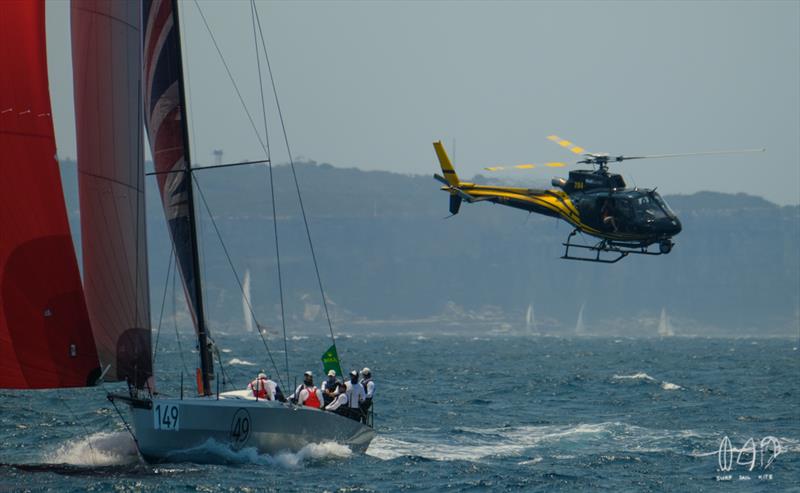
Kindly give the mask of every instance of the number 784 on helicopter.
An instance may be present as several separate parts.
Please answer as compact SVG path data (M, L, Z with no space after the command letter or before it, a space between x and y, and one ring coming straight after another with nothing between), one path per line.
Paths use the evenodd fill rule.
M604 153L591 153L569 141L552 134L547 139L583 158L576 164L591 165L592 169L569 170L568 178L553 178L551 189L539 189L476 184L460 180L441 142L433 143L443 174L434 174L434 178L444 185L440 189L450 194L449 210L452 215L458 214L462 201L470 203L486 201L561 219L575 227L564 243L563 259L608 263L615 263L631 254L660 255L669 253L674 245L672 238L680 232L682 227L679 219L655 189L628 188L621 174L609 173L609 164L636 159L671 158L702 155L762 152L766 149L751 149L652 155L614 156ZM520 164L513 166L495 166L483 168L488 171L536 169L537 164ZM574 238L579 232L599 239L595 244L574 243ZM558 168L566 166L563 162L547 162L542 167ZM584 254L574 254L575 249Z

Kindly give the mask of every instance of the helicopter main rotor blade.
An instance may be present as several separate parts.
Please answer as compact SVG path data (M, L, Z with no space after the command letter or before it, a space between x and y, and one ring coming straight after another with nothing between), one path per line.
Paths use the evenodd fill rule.
M716 151L710 151L689 153L669 154L654 155L632 156L624 156L610 157L609 161L618 161L637 159L644 159L667 158L692 156L707 155L730 154L746 153L765 152L766 148L761 148L759 149L726 150Z
M572 142L564 139L556 135L549 135L547 139L567 149L575 154L581 155L586 153L585 149L581 147L576 145Z
M566 166L566 164L561 162L548 162L540 165L534 164L524 164L509 166L495 166L485 167L482 169L492 172L510 170L524 170L533 169L539 166L549 167L553 168Z

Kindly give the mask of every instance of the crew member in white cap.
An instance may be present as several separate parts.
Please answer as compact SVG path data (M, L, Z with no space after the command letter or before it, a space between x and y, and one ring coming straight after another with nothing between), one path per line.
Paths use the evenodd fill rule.
M363 387L358 380L358 373L355 369L350 372L350 380L346 384L346 391L348 399L348 406L351 419L360 420L362 412L361 413L360 405L364 400L366 395Z
M261 370L256 379L252 381L248 384L248 390L253 391L253 395L256 399L275 400L275 390L277 385L274 381L270 380L264 370Z
M297 401L298 405L303 406L311 407L319 409L323 408L324 404L322 392L313 384L313 380L310 374L312 372L306 372L306 378L304 381L304 388L299 392Z
M361 383L365 390L365 398L361 405L362 415L362 422L366 424L369 410L371 407L375 388L375 384L371 377L371 371L367 366L361 370Z
M321 387L320 387L323 393L323 397L326 405L332 402L338 394L338 387L339 383L336 377L336 373L334 369L330 369L327 374L328 378L322 382Z
M304 380L302 384L298 385L294 393L290 395L289 400L294 403L297 403L302 390L310 386L313 386L313 373L310 371L306 371L304 374Z

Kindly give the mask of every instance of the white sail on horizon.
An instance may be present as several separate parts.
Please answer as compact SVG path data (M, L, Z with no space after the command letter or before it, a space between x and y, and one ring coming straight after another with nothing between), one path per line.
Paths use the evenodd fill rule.
M250 272L248 268L245 272L243 282L243 287L242 304L245 328L246 332L253 332L254 328L254 322L251 310L251 303Z
M658 331L659 336L664 337L669 337L674 336L674 332L669 322L668 315L667 317L666 309L662 307Z
M526 313L526 330L528 334L532 334L536 332L536 325L533 304L531 303L528 307Z
M585 301L581 306L578 315L575 328L575 333L579 335L585 334L585 326L583 316L584 311L585 307Z

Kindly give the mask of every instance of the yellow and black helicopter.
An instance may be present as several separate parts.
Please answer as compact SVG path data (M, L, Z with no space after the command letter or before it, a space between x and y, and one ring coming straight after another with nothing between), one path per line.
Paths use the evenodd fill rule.
M582 169L570 171L567 179L555 177L552 181L553 189L536 189L475 184L460 181L441 142L433 143L444 176L434 174L434 178L444 184L441 189L450 193L450 214L458 214L462 201L470 202L488 201L565 220L575 228L562 244L565 248L563 259L608 263L615 263L630 254L657 255L670 253L674 245L672 238L681 231L681 222L655 189L627 188L623 176L608 172L608 164L635 159L662 158L764 151L757 149L635 156L611 156L606 153L588 153L582 148L567 140L551 134L547 139L574 153L585 157L576 164L591 164L595 169ZM579 232L601 239L596 244L589 245L573 243L572 239ZM490 171L509 169L533 169L536 164L521 164L508 167L498 166L483 168ZM570 248L590 250L588 257L571 255ZM567 166L561 162L548 162L542 166L554 168ZM658 248L651 251L650 246L658 244Z

